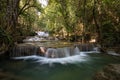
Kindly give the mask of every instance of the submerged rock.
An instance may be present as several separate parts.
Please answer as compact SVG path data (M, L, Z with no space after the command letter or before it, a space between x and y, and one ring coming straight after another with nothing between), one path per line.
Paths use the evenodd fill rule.
M31 80L26 78L27 79L25 79L19 76L17 76L9 72L1 72L0 70L0 80Z
M120 64L111 64L107 65L104 69L103 67L103 70L97 73L96 74L94 78L94 80L120 80Z

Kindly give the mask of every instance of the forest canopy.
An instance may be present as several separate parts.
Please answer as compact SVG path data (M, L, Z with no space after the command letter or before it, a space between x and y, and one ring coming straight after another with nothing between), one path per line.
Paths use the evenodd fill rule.
M43 31L47 31L53 36L58 37L61 39L63 39L71 41L77 41L86 42L93 38L96 39L97 43L98 43L104 46L119 46L120 40L120 0L40 0L42 1L46 1L47 5L45 6L37 0L0 0L0 52L6 50L15 44L15 42L21 42L21 40L27 36L31 36L35 34L35 31L41 30Z

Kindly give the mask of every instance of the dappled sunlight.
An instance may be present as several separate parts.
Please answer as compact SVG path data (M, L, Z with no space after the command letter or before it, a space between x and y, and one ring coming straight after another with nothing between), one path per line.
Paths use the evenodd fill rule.
M46 7L48 5L48 1L50 0L38 0L42 5L42 7Z
M96 41L96 39L92 39L88 42L93 43L97 42Z

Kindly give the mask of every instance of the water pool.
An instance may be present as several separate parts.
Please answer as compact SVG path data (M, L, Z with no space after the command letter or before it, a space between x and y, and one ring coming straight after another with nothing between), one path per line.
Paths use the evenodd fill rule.
M72 58L64 59L44 59L39 56L35 56L35 55L30 57L30 56L26 58L27 57L20 58L16 60L16 59L1 61L0 62L0 80L92 80L96 72L102 69L105 65L113 63L120 63L120 58L116 56L113 56L100 53L83 53L82 55L72 56Z

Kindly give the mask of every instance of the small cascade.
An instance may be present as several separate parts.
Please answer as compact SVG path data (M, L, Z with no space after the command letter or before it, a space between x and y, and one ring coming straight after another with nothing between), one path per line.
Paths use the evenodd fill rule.
M45 54L45 57L50 58L57 58L58 56L57 50L53 48L48 48Z
M65 47L64 49L65 57L69 57L70 55L70 47Z
M27 44L28 45L24 44L22 45L20 44L16 46L11 50L10 57L12 57L12 59L19 59L30 60L28 59L32 60L36 60L34 61L39 62L42 64L48 64L52 65L54 63L59 63L63 64L70 63L74 63L88 60L85 58L89 56L88 53L99 53L98 48L98 47L93 44L80 44L65 46L56 46L56 45L54 46L55 43L51 43L50 46L46 46L46 44L44 45L38 45L41 43L32 43L30 44L29 45ZM62 43L61 45L63 45Z
M98 50L98 46L97 48L94 44L76 44L78 45L74 45L76 46L82 51L97 51Z
M80 51L78 47L65 47L61 48L48 48L45 54L45 57L52 58L59 58L68 57L74 55L79 55L80 53Z
M79 55L80 53L80 51L78 47L76 46L74 49L74 54Z
M59 58L65 57L65 53L63 48L57 48L57 53L59 54Z
M10 57L17 57L24 56L35 55L39 53L39 47L30 45L29 46L27 45L18 45L14 46L14 47L10 52Z
M49 47L45 45L38 45L41 43L30 43L32 44L28 43L30 44L26 43L22 43L24 44L19 44L14 47L10 52L10 57L18 57L25 56L38 55L42 57L51 58L63 58L76 55L81 55L81 52L90 53L94 53L98 52L99 48L97 47L93 44L75 44L73 47L72 45L60 47L58 46L57 48L55 44L55 47L52 42L51 44L53 45Z
M45 54L45 57L52 58L59 58L66 57L70 56L70 49L67 47L63 48L48 48Z

